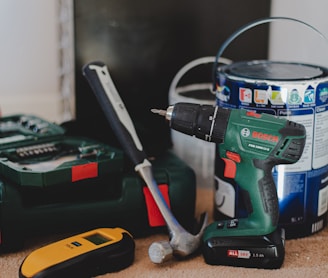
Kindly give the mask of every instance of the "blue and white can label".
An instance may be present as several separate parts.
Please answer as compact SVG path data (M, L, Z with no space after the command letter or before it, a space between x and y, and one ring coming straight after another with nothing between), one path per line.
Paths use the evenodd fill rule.
M274 168L272 173L277 189L280 211L280 217L279 224L285 229L287 238L300 237L310 235L323 229L327 222L328 200L328 77L327 70L316 66L263 61L254 61L237 63L217 69L216 97L217 105L223 107L253 110L259 113L267 113L281 117L286 117L290 120L303 124L307 133L305 149L301 158L297 163L288 165L279 165ZM223 176L221 159L217 156L215 170L215 216L216 220L227 217L245 217L245 210L242 203L242 193L236 184Z

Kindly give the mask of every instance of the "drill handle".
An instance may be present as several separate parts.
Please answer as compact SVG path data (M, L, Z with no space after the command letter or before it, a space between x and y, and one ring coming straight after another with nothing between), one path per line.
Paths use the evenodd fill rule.
M225 151L225 155L220 154L225 163L224 173L224 177L234 179L237 184L243 189L243 195L248 214L247 221L243 221L243 227L245 234L249 230L251 234L255 231L259 234L269 234L277 227L279 219L279 206L276 187L273 179L272 172L273 164L271 160L251 159L246 159L238 160L238 154L233 155L229 152Z
M254 160L254 164L255 166L263 169L264 176L258 181L258 185L264 210L265 213L270 216L271 221L271 225L275 227L278 225L279 217L279 205L276 186L272 174L272 169L273 165L270 163L264 163L261 161Z

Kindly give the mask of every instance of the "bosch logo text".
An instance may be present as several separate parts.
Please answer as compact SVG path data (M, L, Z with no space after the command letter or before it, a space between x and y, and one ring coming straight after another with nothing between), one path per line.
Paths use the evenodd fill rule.
M256 131L253 131L252 134L252 138L262 140L264 141L275 142L275 143L279 141L279 136L269 134Z

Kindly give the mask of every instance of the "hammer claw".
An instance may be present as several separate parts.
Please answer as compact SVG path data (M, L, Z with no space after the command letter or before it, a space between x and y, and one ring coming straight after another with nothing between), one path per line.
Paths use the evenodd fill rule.
M139 166L136 170L146 183L167 225L170 236L169 246L167 243L153 243L149 250L149 255L151 260L156 263L164 262L167 258L173 254L181 258L186 257L196 251L200 245L202 235L208 223L208 217L207 213L204 213L201 218L201 227L198 234L194 235L186 231L179 223L172 213L165 201L153 177L151 165L149 161L147 161Z

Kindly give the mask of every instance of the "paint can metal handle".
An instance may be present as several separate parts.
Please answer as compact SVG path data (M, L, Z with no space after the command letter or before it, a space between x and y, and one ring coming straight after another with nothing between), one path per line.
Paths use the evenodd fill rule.
M289 21L298 23L303 25L309 28L316 33L323 39L328 43L328 38L321 32L317 29L311 25L301 20L293 18L287 17L266 17L268 18L264 18L253 21L243 26L230 35L221 46L218 51L213 65L212 77L213 85L213 91L217 90L216 89L216 72L220 58L226 49L235 39L248 30L260 25L273 22L276 21Z

